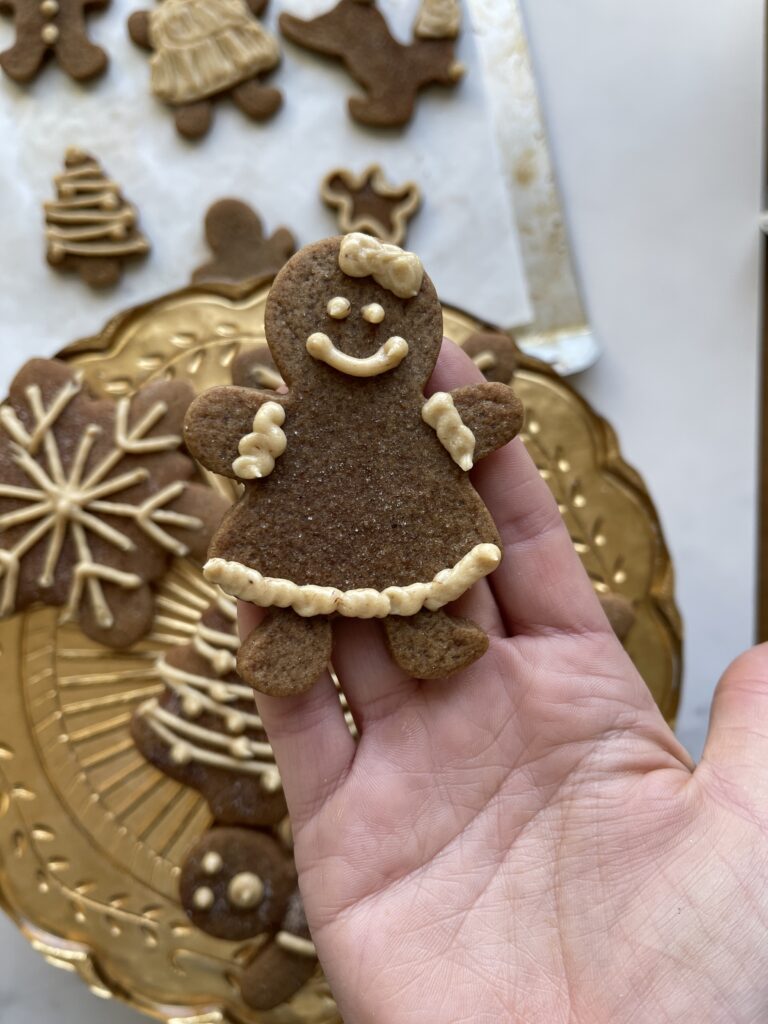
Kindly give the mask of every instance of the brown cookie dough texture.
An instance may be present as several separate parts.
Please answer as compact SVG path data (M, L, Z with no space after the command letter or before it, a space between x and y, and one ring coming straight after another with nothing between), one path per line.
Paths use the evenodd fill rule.
M69 148L65 156L65 171L53 179L58 197L44 205L47 261L54 269L77 272L82 280L93 287L106 287L115 284L120 279L125 261L145 256L149 250L149 244L139 229L136 208L124 199L118 185L106 176L97 160L88 154L75 148Z
M506 384L511 383L518 363L518 349L512 336L501 332L475 332L467 338L462 347L488 380Z
M23 84L34 78L48 57L55 58L61 68L73 79L83 81L97 77L106 69L109 59L103 50L89 40L85 30L85 12L90 9L107 7L109 0L0 0L0 12L14 17L16 36L14 45L0 54L0 65L7 76Z
M213 388L195 400L186 418L185 435L190 450L209 470L243 481L243 494L226 516L209 549L206 576L233 595L270 610L239 650L238 669L245 680L264 692L283 695L309 688L325 666L331 647L331 617L382 617L393 657L418 678L439 678L472 662L485 648L487 640L477 626L450 618L443 608L497 566L502 555L496 528L465 470L516 435L522 420L522 407L510 388L495 382L469 386L426 401L422 392L437 360L442 336L442 310L434 289L417 256L359 233L321 241L300 251L279 273L269 295L265 317L267 339L277 368L289 389L286 394L239 386Z
M229 95L245 115L254 120L265 120L275 114L282 104L282 95L277 89L263 85L260 77L279 65L280 53L278 42L257 19L266 6L266 0L161 0L153 11L135 11L128 20L129 35L136 44L151 51L151 89L156 97L174 108L176 127L180 134L191 139L202 137L211 126L214 98Z
M419 91L430 84L455 87L465 71L455 58L455 41L460 25L460 0L422 0L414 27L414 40L406 46L393 37L385 19L372 0L341 0L332 10L315 18L306 20L284 13L280 15L280 28L285 36L299 46L341 60L350 76L364 89L365 97L351 97L348 105L351 116L360 123L372 126L393 127L405 125L412 116Z
M402 245L405 240L408 223L417 211L421 200L420 190L414 182L407 182L399 186L393 186L388 182L380 165L371 165L358 175L346 169L340 169L330 172L323 181L321 187L321 197L328 206L337 211L338 227L342 233L364 232L372 235L387 243Z
M256 212L247 204L236 199L227 198L218 201L209 208L205 220L206 239L212 253L212 259L195 270L191 281L196 284L211 282L237 283L248 281L255 284L270 281L296 250L296 242L292 233L285 228L279 228L268 238L264 236L262 221Z
M151 626L154 602L151 584L164 573L171 558L189 555L200 559L226 504L208 488L188 482L196 470L193 461L181 451L183 417L194 393L189 385L178 381L153 383L142 388L131 398L95 399L88 393L79 374L57 360L36 359L26 363L12 382L7 402L0 409L0 615L9 616L37 602L62 607L64 619L76 618L87 636L113 647L125 647L144 636Z

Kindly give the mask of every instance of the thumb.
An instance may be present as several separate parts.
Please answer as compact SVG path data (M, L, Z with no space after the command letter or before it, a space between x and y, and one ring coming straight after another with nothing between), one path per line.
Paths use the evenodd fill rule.
M700 767L710 767L722 781L749 787L751 796L768 795L768 643L756 646L738 657L725 672L717 687L711 711L709 731Z

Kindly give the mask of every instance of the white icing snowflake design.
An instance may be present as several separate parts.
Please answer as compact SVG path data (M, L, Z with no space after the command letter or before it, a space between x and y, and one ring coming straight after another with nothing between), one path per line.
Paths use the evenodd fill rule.
M23 559L41 540L47 544L38 583L42 587L51 587L68 536L77 554L63 616L71 619L84 599L89 603L99 627L111 628L115 620L104 595L103 581L130 590L143 585L142 577L96 560L91 551L91 536L98 537L122 553L137 550L133 538L104 520L103 516L126 519L140 528L149 540L173 555L184 556L189 549L165 528L199 529L203 524L195 517L170 510L166 507L184 491L185 481L174 481L139 503L119 500L123 492L150 478L149 469L138 466L114 474L124 457L176 451L182 439L174 434L148 436L169 407L159 399L129 428L130 398L120 398L114 408L112 447L89 469L88 462L95 442L107 428L97 423L88 423L77 438L70 459L64 461L55 428L63 412L82 389L82 377L77 374L64 383L46 406L39 385L31 384L23 390L34 422L29 431L9 404L0 409L0 424L8 436L12 459L28 479L28 487L0 482L0 497L23 502L23 506L0 516L0 533L24 524L27 529L13 545L0 550L0 616L14 613Z

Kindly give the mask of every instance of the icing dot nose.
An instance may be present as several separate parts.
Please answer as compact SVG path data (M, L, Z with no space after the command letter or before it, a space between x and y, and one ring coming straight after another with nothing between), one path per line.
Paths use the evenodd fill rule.
M232 877L228 887L228 896L231 903L238 908L250 909L258 905L264 895L264 885L259 876L251 872L241 872Z

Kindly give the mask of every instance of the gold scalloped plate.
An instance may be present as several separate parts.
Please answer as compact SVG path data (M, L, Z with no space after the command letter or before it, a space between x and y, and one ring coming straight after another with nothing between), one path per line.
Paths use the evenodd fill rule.
M207 806L200 796L163 775L141 758L130 739L129 722L135 706L163 688L154 667L158 654L189 637L212 592L196 566L178 560L160 583L153 634L127 652L115 653L87 640L73 624L61 625L56 610L39 608L0 623L0 643L4 688L0 743L0 900L34 946L51 963L78 973L97 995L119 997L145 1013L178 1024L330 1024L341 1021L328 988L319 971L289 1003L266 1013L249 1010L240 999L239 972L256 943L235 944L215 939L189 925L177 900L177 882L183 854L211 823ZM638 615L627 646L668 720L672 721L677 705L681 664L681 628L674 602L672 569L654 508L640 478L621 459L614 433L567 384L541 363L523 356L514 384L528 410L524 439L541 472L555 494L576 547L597 589L617 591L633 601ZM268 285L253 290L189 288L118 315L99 336L71 345L60 356L81 369L96 393L125 396L150 379L177 377L190 381L197 390L228 381L231 362L242 349L264 340L263 313ZM456 310L445 309L446 333L460 343L481 325Z

